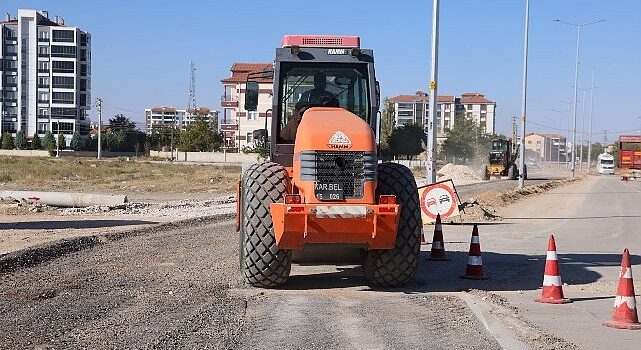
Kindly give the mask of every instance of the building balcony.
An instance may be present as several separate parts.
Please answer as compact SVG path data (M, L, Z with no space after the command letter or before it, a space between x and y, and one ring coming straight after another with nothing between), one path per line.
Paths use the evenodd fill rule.
M221 96L221 106L224 108L237 108L239 104L236 98L228 96Z
M221 123L220 125L220 129L223 131L234 131L238 130L238 124L234 123Z

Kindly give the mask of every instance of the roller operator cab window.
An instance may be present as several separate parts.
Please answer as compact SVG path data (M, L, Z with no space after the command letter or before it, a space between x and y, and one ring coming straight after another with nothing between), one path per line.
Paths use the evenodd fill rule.
M370 107L367 65L337 64L330 65L326 64L289 64L283 63L281 67L280 80L278 134L279 143L294 143L296 132L303 114L309 107L339 107L347 110L358 116L369 123L370 119Z

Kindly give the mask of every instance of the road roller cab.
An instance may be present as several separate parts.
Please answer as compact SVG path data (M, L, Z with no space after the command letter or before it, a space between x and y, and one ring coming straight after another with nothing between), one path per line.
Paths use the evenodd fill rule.
M415 181L409 169L401 165L389 163L379 164L377 155L378 113L381 95L375 77L373 51L360 48L360 38L353 36L326 36L290 35L284 37L282 47L277 49L273 71L249 73L246 85L245 110L256 111L260 80L270 76L273 80L272 126L263 132L270 141L270 161L255 163L243 172L239 185L238 226L240 233L240 262L246 281L255 286L278 286L286 281L290 272L292 252L311 244L355 245L363 249L365 275L370 284L392 286L408 282L415 273L420 245L421 221Z

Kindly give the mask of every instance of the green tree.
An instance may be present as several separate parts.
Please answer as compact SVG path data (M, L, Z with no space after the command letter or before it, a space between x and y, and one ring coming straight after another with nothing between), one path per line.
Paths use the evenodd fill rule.
M112 151L132 152L141 149L144 142L144 133L142 133L137 129L136 124L123 114L119 114L109 120L107 134L111 133L112 134L108 139L105 149Z
M222 145L222 136L214 131L211 125L208 123L203 115L197 114L195 123L188 125L185 131L180 135L179 150L187 152L209 152L220 149Z
M423 141L425 138L425 134L422 127L419 125L410 123L393 130L389 138L389 145L391 154L397 156L402 155L410 159L414 156L420 154L423 150Z
M57 139L58 148L61 150L66 149L67 145L65 135L60 133L59 133Z
M16 136L14 142L15 148L18 150L22 150L27 149L28 145L28 143L27 139L23 130L19 130L16 132Z
M40 150L42 147L41 141L39 136L38 135L37 131L36 133L34 133L31 144L31 148L34 150Z
M88 136L84 145L84 150L91 151L97 151L97 136L91 136L90 134L89 138Z
M460 158L464 161L473 157L475 152L477 138L479 135L477 130L479 129L472 119L462 114L455 119L454 128L446 130L446 139L442 145L442 152L446 157Z
M393 103L387 99L385 99L383 112L381 116L380 139L380 145L382 156L390 155L390 149L389 140L391 136L394 129L395 117L395 111Z
M74 132L70 143L70 148L74 151L80 151L82 148L82 141L78 132Z
M172 147L177 145L180 138L181 130L177 128L170 126L156 125L152 127L151 132L148 139L149 149L160 151L164 149L168 149Z
M12 136L9 132L5 132L2 136L2 149L9 150L14 149L14 140Z
M43 148L51 153L52 152L56 149L56 141L53 135L50 131L46 131L44 138L43 144Z

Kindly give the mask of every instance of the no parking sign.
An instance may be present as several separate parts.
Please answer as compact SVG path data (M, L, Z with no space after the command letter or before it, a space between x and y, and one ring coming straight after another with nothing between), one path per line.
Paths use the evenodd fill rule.
M434 223L437 215L439 213L442 219L459 215L456 192L452 180L447 180L445 181L439 182L423 187L419 189L419 197L423 223Z

